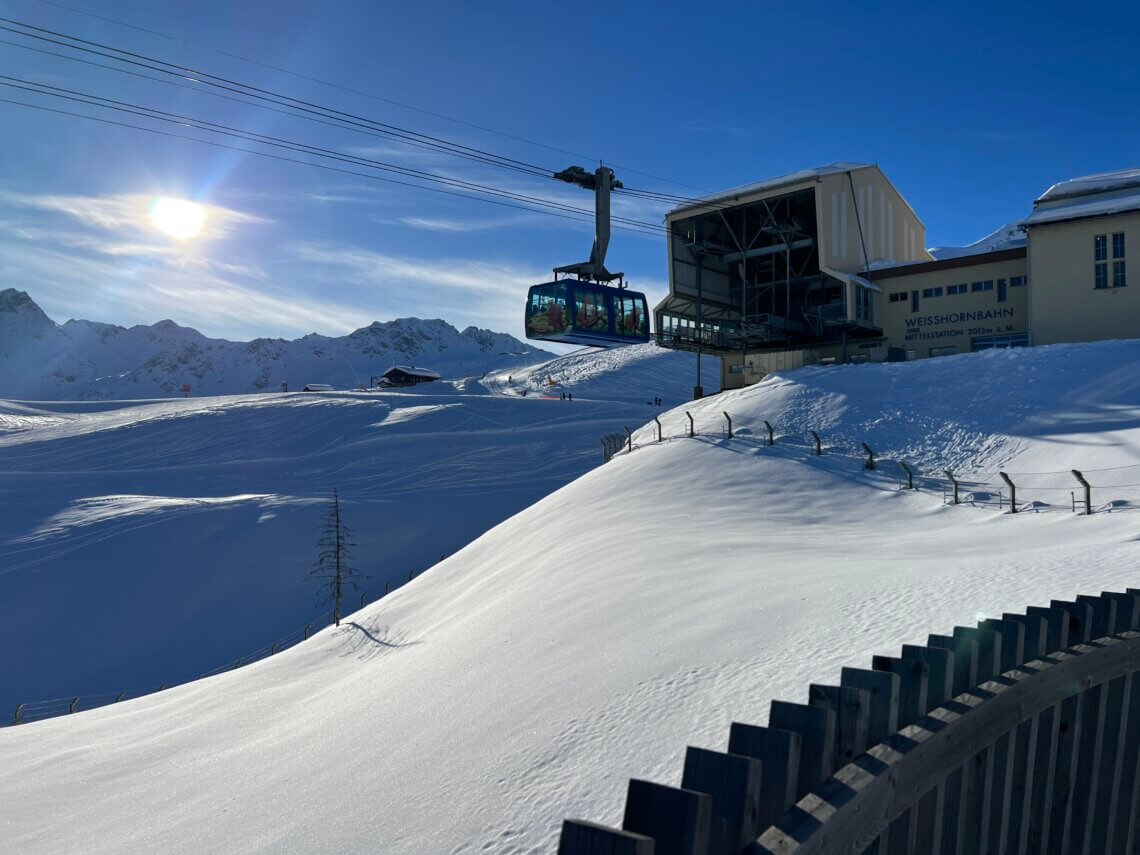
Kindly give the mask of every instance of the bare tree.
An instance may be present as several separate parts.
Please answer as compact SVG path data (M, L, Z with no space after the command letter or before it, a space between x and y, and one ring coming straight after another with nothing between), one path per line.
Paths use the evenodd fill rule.
M337 492L334 487L330 507L321 526L322 535L318 545L321 549L316 565L309 575L321 582L319 605L334 603L334 623L339 627L342 595L346 587L357 591L361 590L355 580L359 578L371 578L357 571L351 564L352 552L355 545L351 538L351 530L344 524L342 510Z

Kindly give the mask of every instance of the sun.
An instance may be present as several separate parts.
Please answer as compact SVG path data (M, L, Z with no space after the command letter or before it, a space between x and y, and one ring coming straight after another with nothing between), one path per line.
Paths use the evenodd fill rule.
M193 238L201 232L206 220L206 211L204 206L187 200L168 197L161 197L154 202L151 209L151 219L155 226L164 233L176 239L183 240Z

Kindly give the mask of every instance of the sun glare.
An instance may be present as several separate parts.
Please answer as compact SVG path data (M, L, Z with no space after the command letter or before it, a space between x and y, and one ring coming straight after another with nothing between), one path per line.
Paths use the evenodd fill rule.
M169 236L182 240L193 238L201 232L206 220L206 212L203 206L187 200L165 197L156 200L151 209L151 219L158 229Z

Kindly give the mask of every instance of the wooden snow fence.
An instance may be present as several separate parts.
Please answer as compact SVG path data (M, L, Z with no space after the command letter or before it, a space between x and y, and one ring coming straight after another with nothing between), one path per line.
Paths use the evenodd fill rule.
M630 780L621 830L573 819L563 822L559 855L735 855L739 853L838 853L888 855L899 853L1075 853L1123 855L1140 851L1140 589L1083 596L953 629L950 635L930 635L926 645L903 645L898 657L874 656L869 669L843 668L838 685L809 685L805 704L773 700L767 727L732 723L726 753L689 747L678 787Z

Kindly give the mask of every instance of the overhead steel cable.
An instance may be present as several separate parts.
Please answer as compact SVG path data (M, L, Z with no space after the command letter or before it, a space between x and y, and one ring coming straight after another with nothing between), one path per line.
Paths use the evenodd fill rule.
M593 162L601 162L600 158L578 153L512 134L360 90L341 84L290 70L286 68L141 26L50 0L38 0L41 4L83 15L99 20L204 50L314 83L451 122L508 139ZM617 169L674 185L700 191L702 188L616 164L609 164Z
M174 80L148 75L140 72L73 56L0 38L0 44L9 46L111 71L251 107L336 128L347 130L380 139L394 139L410 146L451 154L458 154L446 148L430 143L417 141L396 133L372 128L361 123L347 121L330 117L322 119L316 115L281 109L208 89L204 89ZM457 155L474 161L495 165L501 165L495 161L474 155ZM525 174L546 178L551 177L549 172L521 170ZM110 56L96 51L90 52L100 56ZM180 80L192 79L179 75L175 75ZM229 87L219 87L235 92L240 91ZM135 63L144 68L152 67L139 63Z
M512 203L442 188L413 183L383 176L285 156L178 133L110 119L7 98L0 98L0 102L73 118L84 119L102 124L137 130L156 135L189 141L213 147L333 172L384 182L514 209L553 216L584 223L592 223L592 215L588 218L532 206ZM615 224L614 229L644 234L651 232L647 229ZM656 234L659 228L654 228L651 233ZM24 89L29 87L12 87Z
M191 79L209 86L219 86L249 97L271 101L280 105L324 116L365 123L369 126L448 148L454 155L464 152L486 158L504 168L542 173L547 177L552 177L553 171L541 166L436 137L262 88L193 68L135 52L0 16L0 21L35 32L28 32L0 25L1 29L24 37L52 43L69 49L93 53L116 61L140 65L140 61L153 64L144 66L151 70L182 77L191 74ZM123 55L115 56L90 49L95 48ZM69 44L58 39L65 39L80 45Z
M592 212L569 204L540 198L414 169L281 138L242 130L196 118L57 86L30 81L0 74L0 85L128 113L156 120L191 126L196 129L228 136L235 136L246 141L263 144L377 169L436 183L589 216ZM614 217L626 225L656 229L656 224L621 217Z

